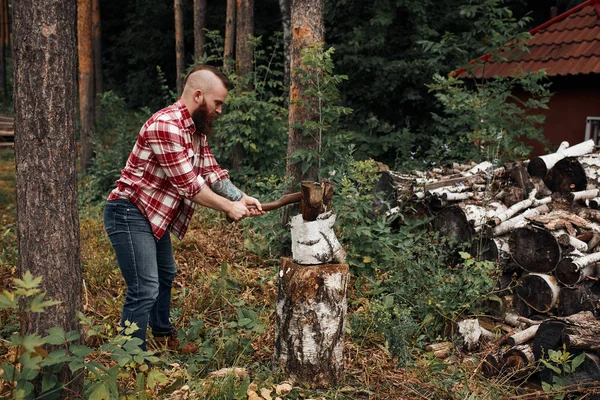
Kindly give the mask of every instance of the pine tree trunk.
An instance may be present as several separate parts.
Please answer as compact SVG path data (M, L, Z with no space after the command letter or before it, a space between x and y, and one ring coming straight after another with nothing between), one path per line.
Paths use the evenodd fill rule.
M7 78L6 63L7 49L9 45L9 37L8 30L9 26L8 21L8 0L0 0L0 99L3 104L7 104L8 97L7 88Z
M185 61L184 38L184 27L183 4L183 0L174 0L175 30L176 65L176 83L177 93L180 95L183 91L183 85L185 69Z
M281 15L283 34L283 44L284 64L284 68L283 85L285 90L289 89L290 79L290 53L291 31L291 17L290 12L291 4L291 0L279 0L280 11Z
M60 305L48 308L44 313L23 314L22 332L44 335L49 327L62 327L66 332L80 329L76 312L82 309L82 273L80 261L75 130L77 51L76 27L77 19L77 0L71 0L21 0L14 2L14 21L15 137L17 202L18 269L21 276L27 271L43 278L42 284L50 299L61 301ZM71 373L66 365L57 376L70 389L63 395L70 398L83 397L83 375Z
M226 23L224 45L224 63L223 67L224 71L229 72L234 62L235 42L236 13L236 0L227 0L226 19Z
M296 72L302 65L302 59L301 52L312 45L324 42L323 0L292 0L291 9L291 23L292 37L290 49L290 68L291 72L290 89L289 120L289 130L287 152L286 176L291 178L291 188L295 188L303 181L318 181L318 165L315 161L308 170L302 172L302 163L292 161L294 153L298 150L308 150L317 153L320 145L320 139L316 132L305 132L303 126L306 122L319 120L317 113L312 109L299 103L316 103L318 99L306 97L307 84L302 82ZM322 72L313 69L310 73L317 75Z
M80 123L81 169L85 172L91 164L93 154L92 141L92 135L95 123L94 98L94 84L92 30L92 0L78 0L77 5L77 27L79 70L79 101Z
M93 0L92 10L93 38L93 48L94 70L94 83L95 87L94 91L95 97L95 115L97 119L101 116L101 99L98 95L104 93L103 84L102 51L101 40L101 25L100 0Z
M280 281L276 311L277 326L278 330L275 347L275 363L283 367L288 377L298 385L306 385L313 388L328 388L339 383L343 372L344 322L347 309L347 288L349 277L349 270L347 264L335 264L308 266L295 264L291 259L283 258L280 273Z
M242 83L238 90L252 90L253 84L250 75L253 70L253 65L254 49L251 40L254 34L254 0L238 0L236 11L236 35L235 44L236 74ZM231 169L238 172L241 168L243 159L245 158L245 151L243 143L235 143L232 149L231 156Z
M207 0L194 0L194 58L196 61L201 59L203 57L206 38L205 31L206 26Z

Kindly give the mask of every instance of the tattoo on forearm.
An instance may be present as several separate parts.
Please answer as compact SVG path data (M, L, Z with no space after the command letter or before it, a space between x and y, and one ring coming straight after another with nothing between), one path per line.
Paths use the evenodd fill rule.
M230 179L224 179L217 182L210 187L216 193L230 200L234 201L238 201L244 196L243 192L236 187L231 181Z

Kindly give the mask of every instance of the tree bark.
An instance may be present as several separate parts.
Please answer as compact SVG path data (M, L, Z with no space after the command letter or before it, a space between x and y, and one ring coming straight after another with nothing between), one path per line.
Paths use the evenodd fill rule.
M9 33L8 0L0 0L0 99L3 104L7 104L8 100L7 83L6 59L8 46L10 45L9 39L10 39Z
M207 0L194 0L194 57L195 61L202 59L204 52L204 47L206 43L206 37L205 30L206 26L207 4Z
M290 62L291 74L289 116L289 130L287 152L286 176L291 178L291 188L297 187L301 181L317 181L318 173L317 154L319 150L321 139L318 132L309 131L303 126L310 121L315 122L319 120L319 116L313 107L311 110L310 104L315 103L319 100L305 95L310 83L302 82L297 72L300 68L309 69L309 73L318 76L322 72L302 65L302 51L307 49L314 44L322 44L324 40L323 0L292 0L291 7L291 15L292 37L290 51ZM303 171L301 162L293 161L293 156L297 150L305 150L314 152L315 156L310 167Z
M254 48L252 42L252 38L254 35L254 0L237 0L236 5L236 32L235 47L236 73L241 84L238 89L244 91L253 89L253 82L251 74L253 71ZM245 157L245 149L243 143L239 142L233 145L231 153L231 164L230 168L234 171L238 171L241 169L243 160Z
M174 0L175 41L176 57L176 84L177 92L180 96L183 91L183 85L185 69L185 59L184 36L184 25L183 4L183 0Z
M92 12L93 36L93 49L94 71L94 81L95 87L94 91L95 99L95 117L97 118L101 116L101 99L98 95L104 93L103 84L102 50L101 41L101 25L100 0L93 0Z
M44 313L31 313L22 315L22 332L44 335L49 327L62 327L66 332L80 329L76 312L82 309L82 273L80 261L75 130L77 51L77 0L63 0L49 2L42 0L21 0L14 3L14 38L13 45L14 65L15 149L16 157L18 268L20 277L28 270L35 276L41 276L43 289L52 299L62 301L59 305L48 308ZM71 374L66 364L58 375L69 391L68 397L83 397L83 374Z
M79 62L79 102L80 124L81 165L82 171L86 171L91 164L93 154L92 137L95 121L94 100L95 102L94 87L94 59L92 37L92 0L78 0L77 5L77 30Z
M341 380L343 369L344 323L347 306L347 288L349 277L348 265L342 264L334 264L315 266L303 266L295 264L291 259L283 258L279 275L280 279L276 311L277 331L275 346L275 363L283 367L287 376L299 385L306 385L313 388L327 388L337 385Z
M236 0L227 0L226 19L226 23L224 45L224 63L223 68L225 72L230 72L234 62L235 43L236 13Z
M284 69L283 84L284 90L288 91L290 82L290 54L291 32L291 0L279 0L279 4L280 8L283 33L283 42L284 64Z

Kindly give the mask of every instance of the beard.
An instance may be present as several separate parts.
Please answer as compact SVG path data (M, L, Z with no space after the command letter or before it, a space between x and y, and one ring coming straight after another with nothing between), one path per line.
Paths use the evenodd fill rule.
M196 132L202 134L209 136L211 136L213 132L213 125L217 115L216 113L209 113L208 108L204 100L203 103L193 112L191 116L193 121L196 128Z

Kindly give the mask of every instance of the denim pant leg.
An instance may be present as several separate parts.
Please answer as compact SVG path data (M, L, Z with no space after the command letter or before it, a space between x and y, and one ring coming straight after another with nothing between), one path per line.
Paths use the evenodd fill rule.
M157 299L150 313L149 323L154 336L168 336L172 329L174 328L170 321L171 291L174 278L177 272L177 270L173 254L172 246L169 232L167 231L157 243L156 247L157 251L157 261L159 284L159 290Z
M146 350L146 333L151 310L154 306L159 295L159 275L157 242L152 233L149 223L145 217L134 204L126 200L116 200L106 202L104 217L105 228L115 251L118 263L127 286L127 291L120 324L124 326L126 321L135 322L139 329L132 335L143 340L142 349Z

